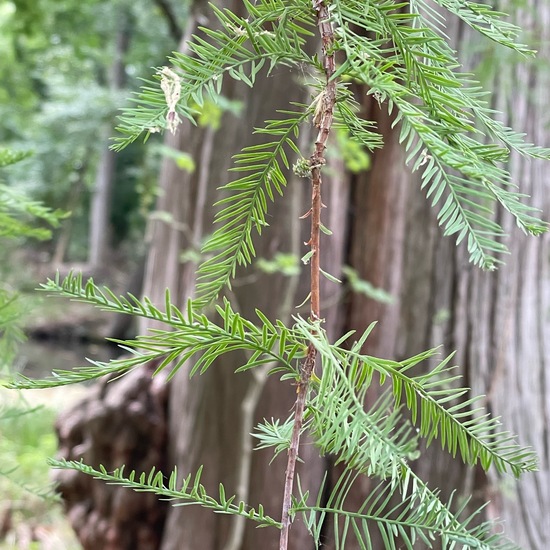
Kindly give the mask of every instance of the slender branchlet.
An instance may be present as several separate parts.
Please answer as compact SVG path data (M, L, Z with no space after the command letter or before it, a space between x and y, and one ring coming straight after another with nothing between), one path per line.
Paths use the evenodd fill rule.
M309 215L311 219L311 234L309 242L312 254L310 262L311 273L310 290L311 309L310 314L312 322L321 320L320 301L320 235L322 202L321 197L321 168L326 163L325 150L333 120L336 97L336 82L332 78L335 71L335 63L333 51L334 41L334 34L326 2L322 0L313 0L313 8L316 12L318 28L322 41L322 60L326 81L324 90L319 100L321 105L313 122L318 129L313 153L310 158L312 195ZM315 366L317 353L314 345L309 344L306 357L302 363L295 407L294 423L288 455L281 521L280 550L287 550L291 523L290 510L295 472L307 393L311 377Z

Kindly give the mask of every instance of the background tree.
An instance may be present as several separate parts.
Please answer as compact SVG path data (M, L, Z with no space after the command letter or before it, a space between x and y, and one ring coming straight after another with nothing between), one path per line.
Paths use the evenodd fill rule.
M548 344L549 318L546 313L549 307L548 234L536 240L527 238L500 208L494 216L502 222L509 237L510 255L503 258L505 262L496 272L483 272L468 266L463 249L450 246L437 230L433 213L414 194L409 196L409 212L421 219L430 220L430 224L413 223L409 214L402 254L404 264L400 318L393 350L396 355L411 353L423 346L444 342L446 350L457 349L457 364L461 364L473 394L486 394L486 406L491 413L502 417L504 424L520 436L520 442L533 446L539 457L539 472L516 481L493 473L485 474L479 470L467 472L458 461L450 461L432 449L419 464L419 472L428 475L434 484L449 491L458 485L484 501L491 500L486 512L488 518L502 517L505 521L507 534L525 548L543 548L550 544L550 525L547 518L550 507L550 463L548 459L547 412L550 402L548 381L545 371L550 355ZM494 91L490 104L501 113L504 124L523 128L527 133L527 141L549 144L548 116L545 97L548 84L549 28L544 22L550 17L548 6L529 1L522 4L511 16L519 25L530 30L525 39L539 50L538 61L519 60L487 42L482 48L466 25L453 21L449 31L463 57L467 69L476 69ZM512 153L507 166L515 180L547 220L550 211L544 165L541 160L528 161L517 153ZM502 2L502 10L511 9Z
M92 198L90 218L89 245L89 264L94 267L104 267L107 260L110 248L111 227L110 218L116 163L115 153L110 149L108 140L112 132L112 126L108 124L104 132L104 145L100 155ZM132 38L134 23L130 7L120 5L115 16L117 23L117 28L114 40L114 51L113 60L107 72L108 87L116 94L125 88L126 80L126 73L125 60Z
M10 186L22 188L51 207L64 209L74 214L54 236L54 241L45 248L56 266L66 261L87 261L96 264L105 256L105 248L116 249L143 232L145 212L140 211L140 204L150 196L160 157L159 153L140 144L118 156L116 166L108 145L116 113L132 90L139 86L139 77L149 74L151 66L158 64L177 43L170 37L164 13L155 3L93 0L84 4L67 0L62 2L15 0L4 2L0 10L3 55L0 64L3 77L0 87L0 141L12 147L30 149L35 153L27 165L11 171L7 180ZM186 8L177 4L176 17L183 18Z

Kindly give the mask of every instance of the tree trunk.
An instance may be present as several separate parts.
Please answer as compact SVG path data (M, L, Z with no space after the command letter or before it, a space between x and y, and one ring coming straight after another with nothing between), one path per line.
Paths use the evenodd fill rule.
M548 435L548 423L550 408L550 379L546 373L550 359L550 308L549 235L537 239L522 235L511 218L501 211L498 215L510 235L508 242L511 252L504 267L494 273L482 273L471 268L460 269L462 258L457 256L453 284L455 293L450 304L453 314L447 327L454 327L452 344L460 350L459 360L474 394L485 394L487 407L492 414L502 417L504 428L518 434L520 443L532 446L539 456L539 472L523 476L519 481L490 472L486 479L478 475L473 481L473 491L483 491L484 500L492 500L486 515L505 519L507 535L526 548L550 548L550 439ZM549 121L547 103L549 79L547 71L539 65L550 54L550 7L547 3L529 0L516 13L514 18L521 27L532 31L539 52L539 61L521 61L506 69L507 58L499 65L501 51L496 51L492 59L494 64L493 83L495 107L505 113L503 122L527 133L527 140L546 146L550 141ZM528 201L541 209L544 217L549 219L550 205L546 183L547 164L540 161L529 161L514 153L508 162L512 178L532 198ZM465 51L472 38L470 30L459 28L457 34Z
M84 399L60 415L56 424L59 443L59 455L68 460L81 461L96 468L101 465L110 471L125 465L125 471L148 472L154 467L158 470L166 469L165 453L167 430L166 422L167 388L161 379L152 379L153 366L146 366L116 380L104 380L91 388ZM54 474L71 524L84 550L154 550L159 546L168 504L159 502L155 495L132 491L100 482L84 474L71 470L56 470Z
M249 434L256 423L264 418L287 418L295 399L295 387L267 378L266 371L258 370L252 373L233 374L242 359L237 353L218 361L206 374L189 379L187 369L182 369L172 382L170 390L170 462L178 466L178 471L186 475L204 465L203 481L210 492L217 493L219 482L223 481L227 492L245 500L255 507L261 502L270 516L280 517L286 456L281 456L270 465L271 451L252 452L253 442ZM144 292L153 302L164 303L164 287L172 289L172 297L180 303L193 294L195 263L180 261L182 251L190 249L198 250L204 235L212 230L212 203L221 197L215 189L230 178L231 156L245 146L259 140L251 134L254 127L263 126L265 120L277 117L276 108L287 109L290 101L304 101L305 92L298 82L300 75L281 69L269 78L259 78L253 91L241 84L229 82L222 92L228 97L242 101L244 108L240 118L226 114L222 131L194 127L184 122L177 136L168 136L167 145L189 152L198 163L194 174L182 173L169 158L164 161L161 174L162 195L157 208L170 214L162 220L157 219L150 228L150 252L147 264ZM278 548L278 530L257 530L254 525L196 507L170 509L162 546L162 550L235 550L245 548ZM267 275L253 267L234 281L231 301L245 317L255 319L254 307L271 317L286 320L307 294L307 280L279 275ZM299 217L308 209L309 189L305 182L291 175L284 198L269 210L269 226L257 242L257 256L270 259L278 252L291 253L300 258L306 251L307 222L300 222ZM325 200L331 207L325 223L341 236L327 242L328 252L325 262L336 266L335 275L342 264L343 233L340 229L347 205L345 180L327 181ZM300 454L308 466L300 471L303 483L315 491L323 475L324 463L310 446L304 445ZM305 529L296 522L291 533L293 548L313 548ZM309 156L313 141L300 138L304 156ZM336 315L327 310L328 323L335 330ZM335 293L336 288L324 288L325 295Z
M389 305L378 302L360 294L352 294L341 308L345 330L355 330L361 335L374 320L378 323L365 345L364 352L381 357L394 358L399 334L400 296L404 275L402 267L404 260L404 246L409 182L410 178L406 169L403 151L398 142L398 134L391 129L392 118L388 114L385 104L381 106L370 96L364 100L364 116L370 120L376 121L378 128L384 139L384 147L372 153L370 172L359 174L353 178L350 199L351 214L347 263L358 272L361 277L376 287L385 290L393 296L393 303ZM352 510L359 509L370 491L380 481L361 476L346 498L346 508ZM339 548L334 539L333 525L329 522L325 549L332 550ZM373 548L384 548L384 541L375 527L370 531ZM383 389L376 386L367 396L366 406L373 405ZM330 481L334 485L342 471L342 467L335 467L332 472ZM349 537L345 550L354 550L359 547L353 537Z
M116 153L110 149L109 137L114 133L110 122L106 127L102 138L105 142L101 152L96 177L92 198L90 216L89 253L89 264L95 268L104 266L107 260L110 247L110 218L112 189L114 182L116 159ZM119 91L124 87L125 79L125 64L124 57L129 47L131 36L131 14L125 10L121 13L122 22L117 30L114 57L108 76L111 91Z
M418 462L416 468L421 477L442 490L442 498L448 498L454 489L461 495L474 495L470 506L475 509L487 500L491 501L484 513L485 519L503 518L507 535L526 549L550 548L550 439L547 434L550 406L550 382L546 372L550 357L550 306L549 237L533 238L521 234L508 214L500 210L496 214L510 235L507 241L511 254L504 258L507 264L495 272L483 272L469 264L464 246L456 247L453 239L444 238L436 220L436 210L432 210L422 193L416 177L401 174L399 153L392 153L395 143L386 136L386 148L374 155L372 170L364 187L357 186L354 202L356 215L350 245L350 263L363 277L395 294L398 302L391 306L382 306L364 298L354 298L349 315L350 327L363 329L376 319L379 323L366 345L369 353L400 359L437 345L443 345L441 357L457 349L455 360L474 395L485 395L484 404L493 415L502 417L503 428L518 434L520 443L532 446L540 457L540 473L525 475L518 481L491 471L486 475L480 468L469 469L433 444ZM492 73L483 75L495 91L493 105L503 112L503 122L527 133L527 140L543 145L549 142L547 106L548 74L535 62L526 62L505 68L513 60L500 48L489 61ZM528 161L513 153L508 166L513 178L531 198L526 200L540 208L547 219L550 208L543 161ZM548 57L550 6L531 0L513 18L524 28L533 29L540 42L540 60ZM473 70L483 59L476 47L482 40L474 31L455 21L446 30L464 56L465 70ZM376 171L380 158L381 172Z
M368 352L387 357L401 358L442 343L442 355L458 349L457 361L473 394L487 394L486 404L491 413L503 416L504 427L520 434L520 442L533 445L541 457L541 474L526 476L519 482L467 468L432 445L416 468L432 487L441 487L445 499L455 489L461 494L473 494L472 507L489 499L493 501L485 511L486 518L503 517L509 535L529 548L546 548L550 537L547 513L550 508L547 423L549 403L545 363L550 359L548 348L548 236L540 239L527 238L514 231L511 220L499 212L511 234L509 242L512 252L507 265L495 273L484 273L468 264L464 247L456 248L452 239L443 239L436 217L419 188L418 176L407 174L402 150L390 128L391 119L373 102L365 102L366 115L377 120L387 145L373 155L371 173L355 177L349 205L352 215L349 244L332 242L336 258L348 249L348 261L365 279L395 295L395 302L389 307L355 295L345 308L347 328L363 329L376 319L379 325L367 343ZM238 449L235 438L226 434L238 433L240 421L235 414L249 383L234 376L231 368L222 367L197 381L178 378L171 391L172 458L186 471L203 462L213 475L207 480L234 480ZM512 110L503 94L494 96L500 108L513 113L510 123L529 132L529 139L544 144L547 140L543 103L544 79L534 65L519 67L514 75L501 74L502 79L513 76L519 86L509 83L496 89L516 89ZM173 509L166 532L163 549L188 548L223 548L228 521L197 510L192 512ZM538 206L548 213L548 202L542 191L542 169L540 163L529 164L513 155L509 166L513 176ZM259 463L263 457L257 453L251 473L253 502L276 503L280 493L270 474ZM266 386L257 417L277 415L276 409L267 409L276 401L284 417L293 396L278 396L276 387ZM264 106L272 105L267 99L278 83L270 80L271 91L261 87L246 100L251 115L242 127L258 123L251 113L259 96ZM341 237L345 232L346 206L329 204L328 213L338 221L332 229ZM244 300L239 292L235 293L244 312L252 305L263 307L262 296L247 288ZM261 245L271 250L283 237L277 232L287 225L281 221L279 227L273 227ZM461 26L452 29L464 47L480 39ZM257 531L248 530L241 549L258 547ZM262 532L261 548L275 547L274 539ZM223 179L223 167L217 160L211 168L211 174ZM306 548L312 543L296 537L291 547ZM282 205L283 214L274 210L274 220L289 213L289 207ZM541 6L536 12L544 19L550 10ZM269 283L271 300L278 296L275 285ZM336 310L332 326L343 322ZM518 93L527 83L533 94ZM231 134L225 143L242 143ZM228 149L220 144L213 148L220 153ZM283 467L274 463L272 473ZM286 86L284 94L290 98L290 89ZM539 31L548 33L548 24ZM358 503L363 495L355 494Z

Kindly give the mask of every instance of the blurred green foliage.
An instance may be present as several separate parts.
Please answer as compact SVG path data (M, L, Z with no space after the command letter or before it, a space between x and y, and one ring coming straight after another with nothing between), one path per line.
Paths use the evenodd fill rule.
M166 18L156 4L147 0L86 0L7 0L0 4L0 75L0 143L13 149L30 149L35 153L28 162L12 169L6 178L8 188L28 192L33 199L42 201L52 209L71 210L73 215L68 259L86 258L89 207L91 190L94 184L100 152L106 146L105 137L114 125L117 110L139 85L140 78L150 74L152 66L163 64L167 54L178 46L170 35ZM142 231L145 221L140 192L149 192L154 183L160 158L143 144L136 144L118 157L111 219L115 246ZM124 61L127 89L114 90L109 87L109 74L116 51L116 39L123 16L128 23L130 42ZM186 2L175 2L173 9L182 26L186 15Z
M352 139L349 133L343 129L338 128L336 132L336 139L339 153L347 170L353 173L357 173L368 170L370 167L370 156L368 151L365 146L356 140Z
M4 255L13 249L5 244L9 241L19 241L29 238L44 240L51 237L51 227L56 227L66 215L60 211L53 211L40 203L30 199L25 194L15 191L3 183L0 178L0 236L2 268L0 272L0 325L0 373L5 372L13 360L18 344L24 340L24 336L21 326L22 317L28 307L17 293L11 288L3 275L4 268L13 264ZM15 165L28 158L31 153L24 151L15 151L5 148L0 148L0 169ZM5 176L3 170L0 176ZM19 278L18 284L22 282Z
M55 454L57 445L54 424L57 411L50 407L29 405L21 396L0 388L0 397L3 403L0 407L0 493L2 497L2 505L0 509L4 520L8 518L10 530L4 532L0 545L1 550L57 548L55 550L75 550L81 547L63 514L61 503L49 479L50 469L46 459ZM29 533L38 535L38 540L27 540Z
M271 260L264 258L259 258L256 262L256 267L262 271L268 274L280 273L286 276L292 276L299 275L301 270L300 262L298 256L290 253L281 253L279 252L275 254Z
M57 444L55 433L53 428L56 412L52 409L45 407L30 407L26 402L18 402L12 405L0 408L0 454L2 461L0 468L0 491L5 499L12 500L32 500L46 496L56 498L48 491L39 490L37 495L36 488L43 488L48 477L49 471L46 459L56 453Z
M394 297L383 289L376 287L366 280L361 279L357 271L348 266L343 266L342 271L346 278L350 288L353 292L361 294L380 303L391 304L394 302Z

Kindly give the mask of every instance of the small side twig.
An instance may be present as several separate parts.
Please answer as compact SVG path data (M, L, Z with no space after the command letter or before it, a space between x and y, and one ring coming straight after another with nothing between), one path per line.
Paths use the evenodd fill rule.
M320 321L320 235L322 202L321 197L321 168L326 163L325 150L333 120L334 108L336 101L336 83L332 78L335 71L335 61L333 53L334 33L327 6L324 0L313 0L313 7L317 16L317 23L322 42L322 55L326 84L314 122L318 129L314 150L310 159L312 192L311 201L311 235L309 243L312 254L310 262L311 272L310 290L311 294L311 308L310 317L312 321ZM281 522L280 550L287 550L291 520L290 513L296 464L307 394L311 377L316 363L317 351L311 342L308 347L307 354L302 364L295 405L294 422L287 462Z

